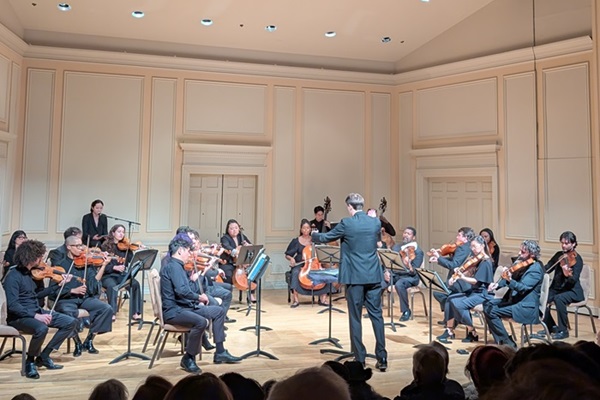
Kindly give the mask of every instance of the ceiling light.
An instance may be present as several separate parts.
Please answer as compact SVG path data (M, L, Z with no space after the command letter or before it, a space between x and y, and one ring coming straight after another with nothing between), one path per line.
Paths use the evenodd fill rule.
M201 22L202 25L206 26L210 26L215 22L211 19L202 19Z
M325 36L328 38L332 38L336 36L336 32L334 31L329 31L325 33Z
M65 3L58 3L57 7L58 7L59 10L64 11L69 11L71 10L71 6L69 4Z
M133 17L136 18L143 18L145 15L146 14L142 11L133 11L132 14Z
M392 41L391 37L386 37L388 36L384 37L381 39L382 43L388 43Z
M421 0L421 2L428 2L431 0Z
M274 32L277 28L277 26L273 25L267 25L265 28L266 31L269 32Z

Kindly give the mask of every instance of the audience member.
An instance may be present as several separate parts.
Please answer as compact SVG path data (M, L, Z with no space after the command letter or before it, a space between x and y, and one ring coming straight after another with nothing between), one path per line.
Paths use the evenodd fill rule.
M347 383L329 367L315 367L302 370L290 377L275 384L269 395L268 400L290 400L295 399L328 400L351 400L350 392Z
M263 383L262 388L264 393L265 399L268 398L269 395L273 387L277 382L278 381L274 379L270 379Z
M160 376L156 375L149 375L146 379L137 389L135 394L131 400L163 400L165 396L168 392L173 386L171 382Z
M128 400L128 391L125 385L120 381L116 379L110 379L95 386L92 392L89 397L89 400Z
M174 385L164 398L164 400L234 400L230 392L225 383L214 374L206 372L198 375L190 375L184 378Z
M247 378L236 372L231 372L223 374L219 377L227 386L232 395L234 400L265 400L265 395L263 389L257 381L253 379Z
M487 345L477 347L471 354L465 368L465 374L472 382L464 386L465 396L467 400L474 400L485 394L494 384L502 382L506 378L505 369L505 364L515 355L515 351L512 347L506 346Z
M10 400L35 400L37 399L33 396L27 393L22 393L17 395L16 395Z

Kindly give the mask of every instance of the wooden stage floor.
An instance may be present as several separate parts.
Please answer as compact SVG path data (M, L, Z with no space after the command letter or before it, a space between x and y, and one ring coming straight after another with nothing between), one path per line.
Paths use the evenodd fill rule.
M100 351L98 355L84 354L77 359L66 353L66 343L53 357L55 361L64 365L64 369L57 371L40 370L40 380L32 380L19 376L20 356L16 355L0 363L0 399L9 399L16 394L26 392L45 400L86 399L96 384L110 378L117 378L127 385L131 397L139 384L150 374L160 375L175 383L187 374L179 367L180 358L179 347L174 338L169 337L162 358L149 370L149 362L131 358L112 365L107 363L126 351L127 341L126 311L121 311L113 327L113 332L98 337L94 344ZM328 337L328 313L316 314L325 307L311 306L309 297L301 297L301 305L293 310L289 307L285 290L270 290L263 293L263 304L262 325L274 330L261 332L261 349L276 356L280 360L272 360L263 356L249 358L238 364L218 365L212 363L212 352L205 352L199 364L203 371L219 375L226 372L235 371L262 383L269 379L280 379L294 374L297 370L319 365L336 357L331 354L321 354L319 349L335 348L328 343L309 345L310 341ZM428 343L428 321L424 315L420 297L415 297L415 320L407 322L405 328L397 327L396 333L386 326L386 340L389 357L389 370L384 373L375 371L369 383L381 394L392 398L412 380L412 356L415 344ZM231 309L229 316L238 320L228 325L226 346L233 355L241 355L257 349L257 337L254 331L239 331L244 327L255 325L255 311L248 315ZM464 330L458 328L457 333L458 339L450 346L450 377L463 383L468 381L463 372L468 355L456 354L458 349L474 349L474 345L461 343L460 339L464 337ZM349 350L348 315L332 312L332 336L339 338L344 350ZM140 331L135 326L132 331L132 351L140 353L150 325L145 325ZM368 351L374 351L374 341L370 320L363 319L363 337ZM594 340L589 320L584 315L580 320L579 339ZM434 307L433 325L433 336L441 334L443 329L434 323L442 317L438 307ZM147 320L151 319L151 307L149 301L145 303L145 315ZM345 299L334 302L334 306L346 310ZM400 312L397 305L394 311L396 323ZM374 368L375 360L368 359L366 364ZM384 307L385 322L389 322L386 305ZM577 339L573 337L567 340L573 344ZM151 356L153 350L152 346L146 353ZM234 307L239 305L234 299ZM237 301L237 290L234 295ZM574 322L571 314L572 327Z

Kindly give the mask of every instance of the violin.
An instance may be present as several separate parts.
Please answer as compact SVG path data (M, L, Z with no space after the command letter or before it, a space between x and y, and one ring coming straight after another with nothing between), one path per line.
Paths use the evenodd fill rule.
M577 261L577 253L574 249L563 253L555 263L546 270L546 273L550 273L555 269L558 264L562 267L568 266L569 268L573 268Z
M505 270L502 274L502 278L508 281L510 278L509 273L511 276L515 272L523 268L527 267L535 262L536 261L532 258L528 258L530 259L520 261L513 264L509 269Z
M440 255L441 256L445 256L449 255L454 254L458 245L458 243L448 243L450 244L445 244L440 247L440 249L435 249ZM427 252L428 257L429 256L434 256L435 254L433 250L431 250Z
M48 278L52 280L57 283L63 282L65 272L66 272L64 268L60 267L54 267L50 266L42 262L38 265L30 270L34 280L42 280ZM77 280L84 283L82 278L76 277Z
M184 265L184 269L189 272L193 272L204 271L208 268L219 271L214 265L219 259L206 254L200 253L186 263ZM214 277L214 281L222 283L223 281L222 277L218 274Z
M483 259L487 257L485 253L482 250L482 252L477 255L477 256L467 259L463 265L459 267L453 275L451 279L451 280L455 281L459 278L461 273L464 274L469 271L473 268L477 266Z
M406 249L401 250L399 254L400 254L403 259L407 257L408 257L409 261L413 261L415 259L416 255L415 251L415 247L411 246L407 246Z
M144 249L148 247L144 246L141 242L130 243L132 242L127 238L123 238L121 241L117 242L117 248L122 251L136 251L140 249Z
M487 243L489 254L491 255L493 254L495 250L496 244L494 241L489 241L491 242Z
M86 266L86 265L95 267L99 267L103 264L105 259L103 254L95 253L97 254L82 254L79 256L74 258L73 262L76 268L82 268ZM109 256L109 259L116 260L119 264L123 264L126 260L122 257L114 256Z

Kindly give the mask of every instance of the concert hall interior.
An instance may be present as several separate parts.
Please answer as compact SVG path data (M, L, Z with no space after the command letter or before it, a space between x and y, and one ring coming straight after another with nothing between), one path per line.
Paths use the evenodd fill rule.
M261 332L260 346L280 360L252 356L238 364L213 365L210 351L197 364L206 372L220 374L234 370L258 380L281 379L336 357L318 352L330 344L308 345L310 341L328 334L328 313L317 314L325 300L300 293L299 307L290 309L286 276L291 264L285 253L291 239L299 237L300 220L314 218L314 207L330 199L327 220L335 224L347 216L346 195L355 192L364 195L366 211L386 199L385 218L396 228L395 243L401 243L405 227L414 227L419 245L425 251L453 241L460 227L490 228L501 251L499 264L508 267L526 240L538 241L544 265L561 247L561 234L569 230L577 235L577 253L589 268L588 305L599 328L600 294L600 40L600 0L415 0L366 2L357 0L224 2L219 0L166 2L76 1L70 3L0 0L0 260L17 230L53 249L64 244L63 231L79 226L93 199L101 199L108 230L121 223L127 237L164 255L179 226L196 228L203 243L219 243L233 218L249 243L263 246L271 261L262 280L262 324L274 329ZM59 371L42 370L38 381L22 378L18 354L0 361L0 398L26 391L45 399L87 398L92 386L112 376L125 382L131 395L148 374L157 373L175 383L186 375L180 366L179 344L169 335L163 356L148 370L148 361L131 358L109 366L108 362L127 350L129 298L109 333L98 335L93 344L101 353L73 358L64 345L52 357L66 367ZM397 295L394 304L395 331L385 326L389 364L388 372L375 371L375 360L366 360L374 372L369 383L382 395L393 398L412 380L413 345L429 343L430 326L417 293L411 315L402 313ZM238 356L256 348L256 335L239 329L255 323L255 310L248 315L233 309L227 314L238 322L226 324L227 349ZM459 341L450 345L450 378L466 384L464 369L468 356L456 352L476 347ZM596 339L585 308L580 310L576 339L575 314L569 309L570 343ZM332 312L332 334L349 350L348 315ZM153 319L148 272L141 272L146 280L142 288L144 320ZM132 351L140 352L150 326L132 328ZM232 306L244 309L259 292L239 294L234 288ZM363 335L369 352L375 343L369 319L363 319ZM433 303L433 336L442 334L440 307ZM445 275L447 271L425 258L423 266ZM389 322L387 297L384 293L383 318ZM474 317L475 327L482 337L484 326ZM423 299L429 308L428 290L422 287ZM347 311L345 300L331 304ZM144 18L134 18L131 11L144 11ZM152 267L160 269L160 256ZM455 332L462 339L462 325Z

